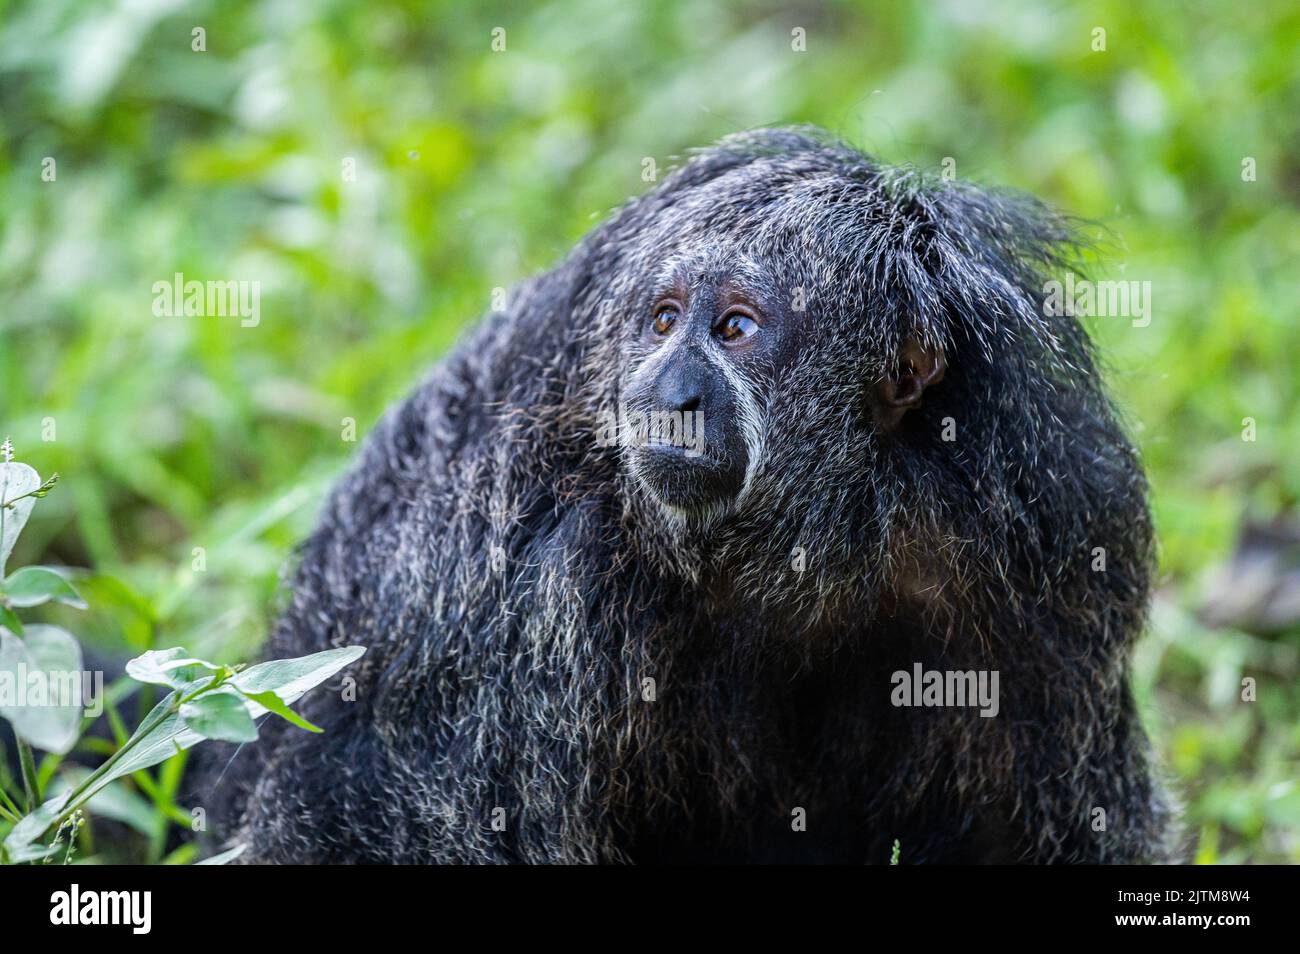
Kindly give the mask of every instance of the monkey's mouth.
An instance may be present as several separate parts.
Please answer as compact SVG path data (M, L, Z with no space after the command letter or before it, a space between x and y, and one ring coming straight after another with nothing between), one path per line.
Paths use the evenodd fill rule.
M737 499L744 485L745 461L733 453L722 459L709 455L692 452L687 448L665 443L648 443L629 450L629 457L632 473L643 487L664 505L675 510L690 512L716 508Z

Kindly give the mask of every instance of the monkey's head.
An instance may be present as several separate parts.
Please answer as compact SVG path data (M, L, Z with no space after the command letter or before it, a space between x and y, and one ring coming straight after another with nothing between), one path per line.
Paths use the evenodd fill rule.
M648 294L627 346L621 422L630 435L624 443L628 468L643 487L670 512L697 524L736 511L767 466L767 451L781 449L777 438L788 428L772 414L785 406L783 387L798 387L805 399L832 396L807 393L808 376L836 361L859 359L861 388L844 393L844 424L893 430L908 410L919 406L926 389L942 381L946 365L942 350L909 335L892 351L848 328L841 337L821 334L808 310L809 287L792 285L790 262L778 251L714 238L692 251L677 252L665 260L647 282ZM842 426L832 432L842 438Z
M1093 381L1086 339L1072 320L1042 309L1043 274L1071 233L1064 221L1033 201L887 167L844 145L804 131L768 130L734 137L696 155L656 189L629 204L586 241L589 363L601 383L602 412L616 424L624 495L651 547L685 572L721 566L737 586L764 599L821 600L885 573L906 548L936 547L975 530L958 518L1012 504L1027 476L1007 471L1062 438L1061 415L1109 423L1109 410ZM802 549L806 572L783 572ZM971 492L989 495L979 503L952 499ZM942 527L935 521L949 511L958 516Z

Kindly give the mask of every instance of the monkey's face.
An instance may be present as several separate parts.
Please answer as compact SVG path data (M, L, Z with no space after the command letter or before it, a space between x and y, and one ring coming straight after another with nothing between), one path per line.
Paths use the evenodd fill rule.
M746 263L693 260L673 260L660 268L642 301L629 334L620 425L625 461L636 481L669 511L690 519L728 512L745 493L763 454L766 394L764 385L795 351L791 324L776 295Z

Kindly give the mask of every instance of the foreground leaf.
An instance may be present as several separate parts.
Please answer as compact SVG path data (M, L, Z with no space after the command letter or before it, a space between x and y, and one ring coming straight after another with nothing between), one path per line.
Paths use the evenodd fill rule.
M38 840L63 811L69 800L72 790L70 789L48 800L37 809L17 822L4 841L4 847L10 861L15 862L32 860L49 855L54 848L33 847L34 843Z
M355 646L323 651L303 657L265 662L251 667L232 678L230 684L243 692L251 695L269 690L274 691L279 699L286 704L292 704L306 692L323 682L366 653L365 647Z
M7 561L35 503L35 497L23 496L41 488L41 481L37 472L26 464L12 461L6 462L0 461L0 575L4 572Z
M0 629L0 678L8 685L0 685L0 715L9 720L17 735L41 750L58 754L67 754L78 739L82 714L84 681L81 648L74 637L61 628L48 625L32 624L27 626L21 640L7 631Z
M53 600L82 609L86 608L86 604L72 585L58 572L48 567L38 566L28 566L16 571L3 582L3 593L14 607L28 607L40 605Z
M180 707L180 716L188 728L206 738L238 743L254 741L258 735L249 704L238 693L222 689L201 695Z
M244 853L247 847L246 845L238 845L236 847L194 863L197 865L224 865L237 858Z
M177 750L184 750L203 740L203 736L187 727L177 711L171 711L182 695L182 689L169 694L157 704L120 750L122 754L101 778L95 780L92 791L96 791L108 782L153 766L176 754ZM197 684L187 688L197 688Z
M207 661L187 656L186 650L180 646L164 650L150 650L129 661L125 668L128 675L141 682L179 688L193 682L199 675L199 670L219 671L222 667Z
M245 693L246 697L259 704L267 710L281 717L298 727L314 733L322 733L323 729L310 722L295 712L282 702L275 692L269 690L259 693Z

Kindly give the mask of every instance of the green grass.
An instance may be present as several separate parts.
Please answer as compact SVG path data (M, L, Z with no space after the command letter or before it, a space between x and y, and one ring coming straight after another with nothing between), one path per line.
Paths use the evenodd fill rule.
M1094 276L1152 281L1152 324L1098 318L1092 327L1149 470L1161 546L1161 594L1136 666L1139 689L1167 764L1183 791L1201 861L1300 861L1300 631L1254 636L1196 621L1206 575L1229 555L1244 517L1293 513L1300 491L1300 282L1300 67L1300 10L1286 0L1267 2L1020 4L909 3L824 5L577 2L521 5L207 3L155 20L92 2L0 2L0 427L39 471L65 477L32 516L15 563L64 563L92 570L78 585L91 609L66 622L84 641L123 655L183 643L199 655L235 660L255 653L277 601L277 573L310 524L324 487L357 446L341 438L347 417L363 432L488 304L492 290L546 267L621 199L643 190L643 159L664 168L676 154L739 128L782 122L816 122L888 160L934 169L951 156L959 176L1026 189L1105 228ZM151 286L181 271L190 279L260 279L262 322L246 329L235 319L154 317ZM1241 676L1259 679L1258 702L1239 701ZM506 27L506 52L489 49L494 26ZM205 27L207 52L191 51L193 27ZM806 30L807 52L791 51L792 28ZM1258 440L1240 440L1244 417L1257 421ZM57 180L42 182L42 158L55 158ZM1255 159L1256 182L1242 181L1242 158ZM1096 26L1106 29L1106 51L1091 50Z

